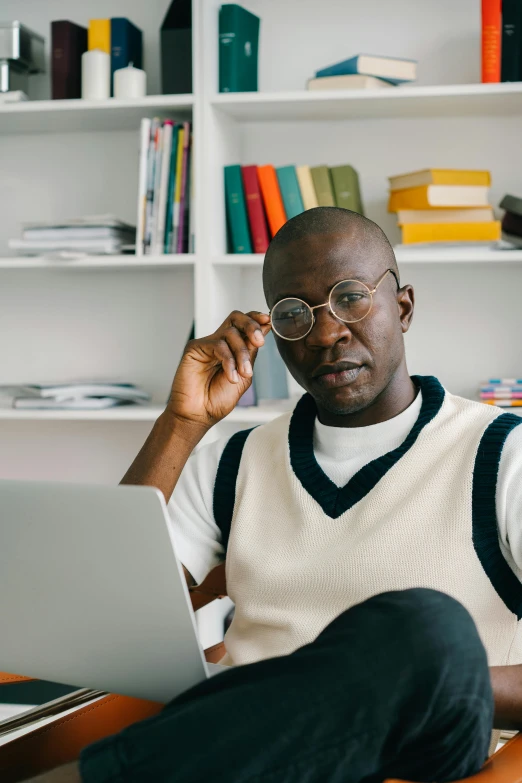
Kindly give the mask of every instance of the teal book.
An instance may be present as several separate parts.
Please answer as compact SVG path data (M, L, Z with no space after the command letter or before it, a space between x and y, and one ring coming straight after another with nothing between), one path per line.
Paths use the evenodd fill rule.
M277 176L282 197L287 217L289 219L303 212L304 208L296 172L295 166L284 166L276 169Z
M272 331L265 336L265 344L259 349L255 363L254 370L253 381L255 389L255 395L257 400L268 400L287 399L289 395L288 392L288 384L287 371L279 353Z
M233 253L244 253L248 254L252 253L252 248L249 231L245 197L240 165L224 166L226 214L231 247Z
M176 166L179 131L179 125L174 124L173 129L169 176L167 202L167 206L165 238L165 245L164 250L165 254L172 253L172 222L173 209L176 181Z
M258 54L260 18L236 4L226 4L221 6L219 13L219 92L246 92L258 90Z
M364 215L358 175L355 169L349 165L344 165L330 168L336 206L344 208L358 213Z

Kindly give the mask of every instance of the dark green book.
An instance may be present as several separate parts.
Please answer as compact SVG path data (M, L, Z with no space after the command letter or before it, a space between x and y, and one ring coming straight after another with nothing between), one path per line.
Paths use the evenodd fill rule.
M310 170L319 206L335 206L334 196L331 175L327 166L317 166L310 169Z
M236 4L226 4L220 7L219 16L219 92L245 92L258 90L258 50L260 18Z
M335 203L337 207L341 207L364 215L358 175L355 169L349 165L331 167L330 170L333 184Z
M252 248L249 231L243 184L240 165L231 165L224 168L225 191L225 195L227 222L232 251L234 253L244 253L248 254L252 253Z
M503 0L502 5L502 31L501 54L501 82L519 82L522 78L522 4L521 0Z
M296 173L295 166L284 166L276 169L277 176L285 210L288 220L296 216L304 211L304 207L298 182Z

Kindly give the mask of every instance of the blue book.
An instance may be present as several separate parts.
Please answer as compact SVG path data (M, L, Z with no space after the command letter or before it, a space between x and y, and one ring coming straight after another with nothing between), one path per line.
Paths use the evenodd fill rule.
M111 96L113 93L113 75L115 71L127 67L131 62L135 68L142 68L142 31L126 18L111 18Z
M255 393L257 400L288 399L288 387L287 370L278 351L272 331L265 336L265 342L258 352L254 367L253 381L255 388Z
M282 197L287 217L289 219L303 212L304 208L295 168L294 166L284 166L276 169L277 176Z
M316 78L357 74L376 77L394 84L415 81L416 77L417 61L413 60L369 55L358 55L323 69L316 72Z

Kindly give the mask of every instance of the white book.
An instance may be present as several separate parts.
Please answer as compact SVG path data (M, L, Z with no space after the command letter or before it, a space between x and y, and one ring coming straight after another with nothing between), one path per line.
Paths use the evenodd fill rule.
M150 395L142 389L129 384L94 382L85 382L42 385L36 384L0 386L0 395L16 397L30 397L40 399L49 398L62 399L60 400L90 397L110 397L127 400L146 402L150 400Z
M302 199L305 210L311 209L319 206L316 193L311 174L310 166L306 165L296 167L296 172Z
M43 228L90 227L102 227L117 228L126 231L135 231L135 227L119 219L110 213L88 216L68 219L56 222L50 221L24 222L22 226L24 230L38 229Z
M146 217L147 201L147 184L148 162L148 155L151 127L151 122L150 118L143 118L141 122L139 172L138 195L137 220L136 243L136 255L141 257L144 253L144 246Z
M393 88L397 85L376 77L356 74L357 75L343 75L326 77L309 79L307 83L307 89L311 91L346 90L361 90L374 89Z
M46 241L42 240L34 241L30 240L10 239L8 243L9 248L27 255L41 255L53 251L61 251L65 250L75 252L83 252L87 254L98 255L120 255L122 247L122 239L92 240L52 240Z
M169 177L170 171L173 128L173 122L166 121L163 128L161 168L159 190L156 236L156 243L152 253L158 255L164 254L166 218Z
M150 247L147 249L149 254L152 254L157 244L157 237L159 206L159 202L162 162L162 155L164 128L160 127L158 130L158 139L155 151L154 176L153 195L151 227L151 234Z
M28 229L23 231L22 239L33 241L46 240L88 240L111 239L118 239L126 242L134 239L134 231L124 231L118 228L104 227L90 227L82 228L65 227L61 228L52 228Z
M77 398L68 400L29 398L18 398L14 399L12 407L16 409L31 410L101 410L110 408L129 403L116 398L108 397L103 397L99 398Z

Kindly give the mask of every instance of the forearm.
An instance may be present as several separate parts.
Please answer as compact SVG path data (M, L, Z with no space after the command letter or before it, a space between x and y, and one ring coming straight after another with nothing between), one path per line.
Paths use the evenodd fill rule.
M161 491L168 502L184 467L190 455L195 447L209 429L194 423L186 422L178 419L167 409L158 419L145 443L122 480L120 484L153 486Z
M495 705L494 728L510 730L522 730L522 665L510 665L512 666L490 667L490 673Z

